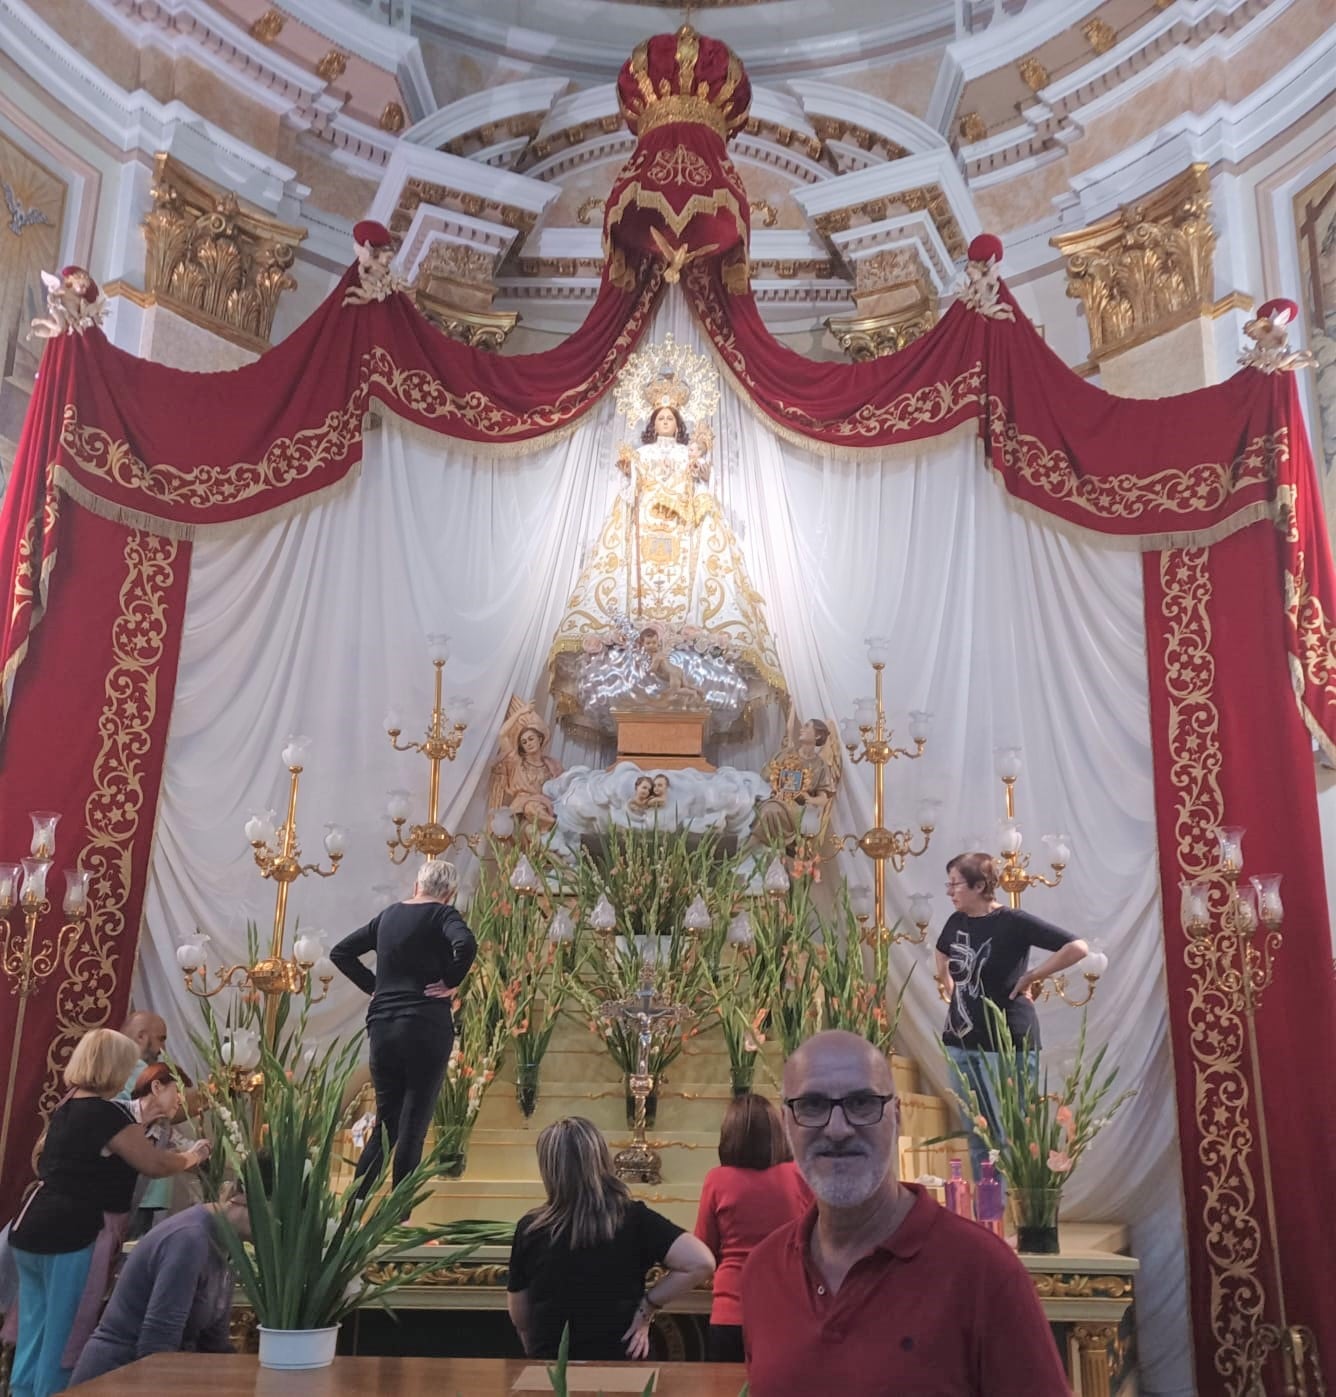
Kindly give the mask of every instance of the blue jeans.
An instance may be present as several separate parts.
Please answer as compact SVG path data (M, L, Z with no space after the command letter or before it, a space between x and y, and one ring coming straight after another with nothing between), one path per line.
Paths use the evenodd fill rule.
M10 1390L13 1397L50 1397L65 1390L72 1372L60 1364L84 1290L93 1253L91 1245L71 1253L36 1254L15 1246L13 1252L19 1274L19 1310L18 1335Z

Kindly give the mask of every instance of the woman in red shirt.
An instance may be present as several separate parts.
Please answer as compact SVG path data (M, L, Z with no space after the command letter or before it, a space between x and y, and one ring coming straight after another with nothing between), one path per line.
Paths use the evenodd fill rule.
M771 1233L807 1211L813 1197L790 1158L778 1111L762 1096L748 1092L731 1100L721 1128L719 1148L720 1165L710 1170L703 1184L695 1233L713 1252L718 1262L714 1280L707 1355L711 1362L744 1362L740 1289L741 1270L753 1247Z

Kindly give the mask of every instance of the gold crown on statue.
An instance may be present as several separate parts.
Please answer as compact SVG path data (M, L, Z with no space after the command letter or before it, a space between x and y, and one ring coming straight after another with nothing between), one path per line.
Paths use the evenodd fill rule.
M681 413L689 402L692 406L694 419L698 422L711 416L717 408L720 389L718 374L710 360L687 345L677 343L670 332L663 341L631 355L618 375L615 396L617 412L629 422L639 421L647 413L668 405Z

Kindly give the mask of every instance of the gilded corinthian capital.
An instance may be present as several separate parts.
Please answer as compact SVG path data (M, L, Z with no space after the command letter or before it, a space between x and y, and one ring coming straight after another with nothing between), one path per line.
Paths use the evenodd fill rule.
M164 152L155 156L152 208L142 221L146 244L145 290L148 296L192 320L250 349L267 348L280 294L298 285L290 274L297 244L305 238L306 230L241 207L235 193L215 190Z
M1195 164L1161 188L1084 229L1060 235L1050 240L1067 261L1067 295L1083 302L1094 361L1151 338L1211 309L1213 286L1213 252L1216 236L1209 217L1211 206L1206 164Z

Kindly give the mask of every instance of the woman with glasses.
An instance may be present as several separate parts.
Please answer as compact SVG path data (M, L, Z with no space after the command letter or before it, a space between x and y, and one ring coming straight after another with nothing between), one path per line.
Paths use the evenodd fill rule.
M604 1360L647 1357L653 1314L715 1271L714 1257L704 1243L630 1196L627 1187L615 1174L607 1145L597 1127L582 1117L557 1120L540 1133L537 1143L538 1164L548 1200L517 1223L510 1257L507 1308L528 1357L555 1359L564 1329L570 1327L570 1358ZM645 1275L654 1265L668 1272L646 1290Z
M955 910L946 922L935 946L936 980L949 1008L943 1038L961 1096L973 1089L995 1143L1002 1139L998 1108L989 1085L987 1055L996 1055L998 1045L993 1043L985 1001L989 1001L1005 1014L1012 1040L1018 1050L1036 1052L1040 1049L1039 1026L1030 991L1045 979L1077 963L1088 954L1087 942L1022 910L1002 906L997 899L998 871L993 857L985 853L961 853L948 862L946 890ZM965 1120L976 1182L981 1176L981 1164L989 1158L989 1145ZM1031 970L1028 962L1033 948L1052 953Z
M769 1234L803 1214L812 1204L812 1195L792 1161L777 1110L763 1096L749 1092L733 1098L725 1113L718 1148L720 1164L708 1172L703 1184L695 1231L717 1260L709 1325L707 1358L713 1362L744 1362L740 1284L742 1267L753 1248Z

